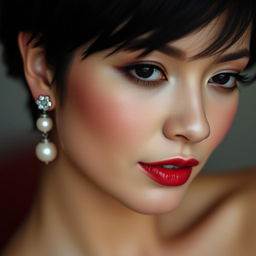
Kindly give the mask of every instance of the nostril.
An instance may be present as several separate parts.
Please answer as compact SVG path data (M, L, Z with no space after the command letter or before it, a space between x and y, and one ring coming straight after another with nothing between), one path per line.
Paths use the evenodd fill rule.
M181 139L182 139L186 141L189 141L189 138L184 135L179 135L179 134L174 137Z

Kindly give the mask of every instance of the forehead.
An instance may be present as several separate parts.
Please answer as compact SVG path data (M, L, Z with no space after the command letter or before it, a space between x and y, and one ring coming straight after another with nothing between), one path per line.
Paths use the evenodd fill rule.
M214 20L207 25L189 34L182 38L172 42L168 44L170 46L175 49L180 50L180 55L185 59L189 59L199 54L212 44L221 33L222 33L223 23L224 22L223 17ZM235 52L241 49L250 49L250 43L251 27L248 28L239 40L238 40L232 45L227 49L220 54L225 53ZM223 44L218 51L225 47Z

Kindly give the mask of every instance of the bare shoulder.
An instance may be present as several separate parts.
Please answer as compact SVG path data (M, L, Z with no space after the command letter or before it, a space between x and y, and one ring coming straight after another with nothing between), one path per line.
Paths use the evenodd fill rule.
M203 183L208 185L210 183L216 185L219 189L221 186L222 190L226 191L231 189L237 189L244 186L245 185L251 184L255 184L256 182L255 177L256 179L256 167L252 167L252 168L239 169L226 172L212 173L207 173L197 177L195 180L194 185L192 182L192 185L198 186L198 185Z
M208 174L198 177L191 185L183 201L179 207L171 213L165 215L163 219L166 227L166 235L175 241L182 245L190 243L192 248L188 247L189 252L182 251L184 255L230 255L234 256L246 255L251 256L255 255L256 247L255 239L256 235L256 169L252 168L219 174Z
M200 195L201 203L207 207L213 204L223 200L227 201L229 200L236 200L245 199L242 197L250 198L255 197L256 189L256 168L250 168L246 169L235 170L228 172L211 174L207 174L199 176L191 185L187 197L191 199L194 199ZM250 202L247 200L241 200L241 204L246 204Z
M201 206L199 206L202 212L208 211L216 209L216 212L224 212L226 211L232 213L232 215L239 214L243 223L249 222L252 228L254 224L254 231L256 235L256 204L254 203L256 200L256 168L249 168L247 169L235 170L230 172L215 174L201 175L195 183L191 185L190 193L185 200L189 199L193 201L197 200L200 194L200 202Z
M222 175L217 175L214 180L210 177L207 178L212 185L216 182L216 187L219 187L219 191L215 191L215 195L214 199L211 203L210 209L211 213L202 221L202 225L198 230L207 240L207 236L211 237L210 233L218 234L219 240L215 238L216 242L216 247L221 244L227 253L226 255L255 255L256 247L255 239L256 235L256 187L256 168L250 168L236 171Z
M162 220L166 228L166 233L172 236L186 232L191 227L195 228L195 224L199 226L208 220L213 221L214 218L218 219L220 224L221 218L225 219L225 215L229 220L231 215L235 218L235 215L242 220L238 223L242 223L245 228L246 223L250 224L250 232L254 232L256 237L256 204L253 202L256 202L256 168L253 168L222 173L207 174L197 177L191 184L180 206L172 212L163 216ZM183 219L179 217L183 215Z
M232 213L237 215L237 228L240 245L243 245L248 251L248 255L255 255L256 247L255 239L256 235L256 192L256 168L251 168L238 171L233 175L234 183L234 188L233 192L228 199L228 204L224 209L224 211L226 207L227 215L233 214Z

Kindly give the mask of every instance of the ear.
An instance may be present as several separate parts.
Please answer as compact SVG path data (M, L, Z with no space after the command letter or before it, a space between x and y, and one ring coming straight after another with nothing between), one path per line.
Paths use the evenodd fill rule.
M53 85L51 84L53 77L52 73L47 65L45 58L44 51L43 47L34 47L33 41L28 43L30 39L31 35L30 33L20 32L18 36L18 44L22 58L23 62L25 78L32 94L34 99L38 99L39 95L48 95L50 98L53 106L49 109L54 109L56 105L56 100L55 89Z

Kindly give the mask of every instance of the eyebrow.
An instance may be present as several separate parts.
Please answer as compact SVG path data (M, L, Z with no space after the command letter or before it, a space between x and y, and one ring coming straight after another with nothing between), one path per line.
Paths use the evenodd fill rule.
M246 47L235 52L225 54L216 60L216 62L221 62L219 63L226 62L236 60L242 58L250 58L250 53L248 49ZM168 45L165 45L160 48L157 50L169 56L180 59L186 59L186 52L176 47Z
M248 49L246 48L239 50L236 52L225 54L220 57L217 61L218 62L226 62L236 60L242 58L250 58L250 53Z
M160 48L157 50L169 56L180 59L184 59L186 58L186 54L185 51L182 50L176 47L168 45L165 45Z

